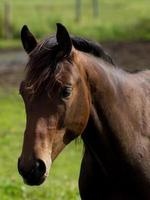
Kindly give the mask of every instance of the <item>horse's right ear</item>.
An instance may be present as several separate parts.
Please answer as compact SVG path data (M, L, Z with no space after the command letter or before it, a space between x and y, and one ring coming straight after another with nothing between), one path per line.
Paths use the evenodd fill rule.
M22 28L21 33L21 39L23 46L25 50L28 54L37 46L37 42L35 38L26 25L25 24Z

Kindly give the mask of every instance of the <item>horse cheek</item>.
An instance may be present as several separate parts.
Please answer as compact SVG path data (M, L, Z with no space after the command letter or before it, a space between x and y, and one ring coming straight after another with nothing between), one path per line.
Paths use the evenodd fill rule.
M79 88L74 95L73 99L74 99L71 104L72 104L68 110L66 114L66 118L65 121L67 130L69 130L72 134L73 132L76 137L80 135L81 135L85 128L87 124L89 118L90 112L90 104L89 100L88 95L85 89L83 87L85 86L80 86Z

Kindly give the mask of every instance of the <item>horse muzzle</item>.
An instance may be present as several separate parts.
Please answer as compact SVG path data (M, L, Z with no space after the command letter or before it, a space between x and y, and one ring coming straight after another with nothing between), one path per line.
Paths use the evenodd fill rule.
M22 176L25 183L32 186L34 185L38 185L42 184L45 180L47 176L46 173L46 163L45 165L44 161L40 160L41 159L34 160L31 167L27 169L25 169L24 165L22 163L20 157L18 160L18 170L20 175Z

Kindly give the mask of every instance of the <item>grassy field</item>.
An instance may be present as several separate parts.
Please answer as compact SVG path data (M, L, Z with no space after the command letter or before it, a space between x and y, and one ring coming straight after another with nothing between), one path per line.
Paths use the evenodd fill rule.
M62 22L69 28L70 32L76 35L80 35L88 38L92 38L99 41L130 40L150 40L150 14L149 16L150 0L112 0L99 0L99 17L93 17L92 0L82 0L81 11L81 16L80 21L77 22L75 19L75 0L61 0L63 1L45 0L43 4L42 0L25 1L21 0L6 0L10 3L11 11L11 24L12 36L13 40L4 41L4 30L3 26L4 22L4 0L0 1L0 47L9 46L9 41L10 41L10 46L19 46L19 42L14 41L20 37L20 29L23 24L28 24L31 29L35 34L39 38L51 34L55 31L56 25L55 27L56 22Z
M0 89L0 200L12 200L10 199L19 200L42 200L40 199L49 200L79 200L78 187L77 182L79 171L81 156L82 149L81 145L76 145L73 143L69 146L64 151L57 159L54 163L50 174L46 182L43 186L37 187L30 187L25 185L22 180L17 171L17 159L20 153L21 149L24 125L25 125L25 117L23 104L21 98L18 93L15 89L6 89Z

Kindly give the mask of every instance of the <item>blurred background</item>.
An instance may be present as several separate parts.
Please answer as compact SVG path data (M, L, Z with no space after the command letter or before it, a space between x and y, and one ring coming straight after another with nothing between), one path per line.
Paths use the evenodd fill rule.
M17 159L21 151L23 132L25 125L25 116L23 103L18 93L19 82L23 78L25 65L28 58L22 48L20 40L20 30L24 24L28 25L30 29L39 40L49 35L53 34L56 30L56 23L59 22L64 24L68 29L71 34L81 36L101 43L104 48L112 57L117 65L131 71L138 69L150 68L150 0L60 0L25 0L0 0L0 200L8 200L12 199L19 200L39 200L43 199L60 200L79 200L78 183L79 172L82 155L82 145L80 141L79 144L71 143L54 163L48 180L41 187L29 187L24 185L17 171Z

